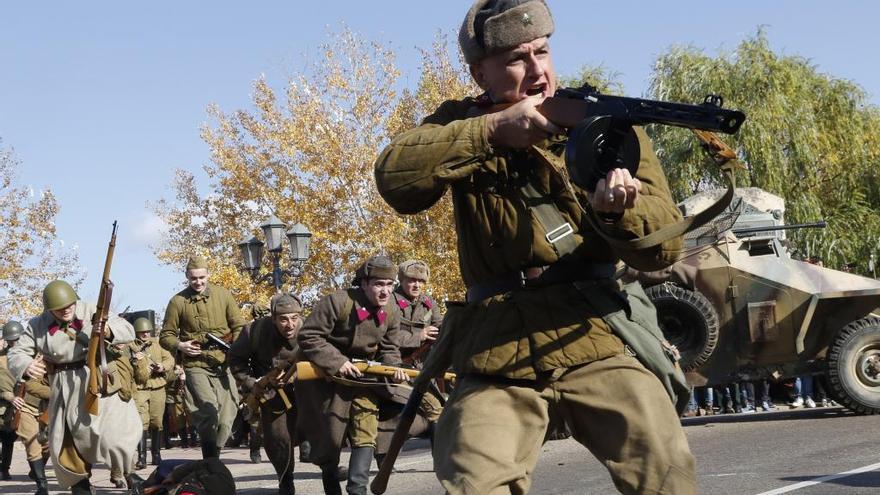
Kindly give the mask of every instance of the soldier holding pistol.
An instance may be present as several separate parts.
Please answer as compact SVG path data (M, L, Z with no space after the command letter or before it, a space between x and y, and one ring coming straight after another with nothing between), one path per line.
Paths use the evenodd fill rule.
M186 384L192 418L200 437L203 457L218 457L220 447L224 445L229 436L232 423L238 411L239 395L226 361L225 350L210 347L209 334L229 342L233 341L245 323L233 296L224 288L208 282L209 275L206 261L203 257L197 256L190 259L186 266L187 287L171 298L167 307L159 342L169 352L179 352L180 361L186 373Z

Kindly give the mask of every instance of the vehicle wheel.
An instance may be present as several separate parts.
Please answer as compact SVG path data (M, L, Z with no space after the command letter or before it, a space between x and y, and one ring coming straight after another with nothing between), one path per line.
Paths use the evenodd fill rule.
M646 288L646 293L656 307L659 325L664 335L669 342L676 346L681 354L680 364L686 372L697 368L708 360L717 345L719 333L719 319L716 311L709 300L701 294L670 283L665 283Z
M880 317L866 317L850 323L839 332L831 346L828 356L828 377L834 394L840 403L853 411L864 414L880 414Z

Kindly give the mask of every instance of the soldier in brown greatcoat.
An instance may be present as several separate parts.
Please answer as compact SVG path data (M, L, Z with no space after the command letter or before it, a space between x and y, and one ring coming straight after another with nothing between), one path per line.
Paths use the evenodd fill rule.
M233 375L240 385L243 393L251 396L249 407L258 407L264 448L279 477L279 495L293 495L294 446L296 439L296 409L293 405L294 389L292 381L283 384L277 383L279 376L278 369L296 364L297 349L296 336L302 324L300 314L302 310L301 302L294 295L280 294L273 297L271 304L271 315L256 320L246 326L231 347L227 357Z
M347 435L351 448L347 488L348 494L366 494L368 480L378 432L378 398L373 389L354 381L363 375L350 360L354 358L374 360L393 365L401 364L397 340L399 329L399 314L393 307L392 291L398 268L386 256L375 256L368 259L358 270L356 281L359 287L334 292L317 303L298 335L301 356L312 362L329 376L339 377L333 381L312 380L296 382L297 403L301 406L299 418L311 446L312 461L320 466L325 494L341 494L337 472L340 450ZM405 375L398 370L393 380L398 383L405 381Z

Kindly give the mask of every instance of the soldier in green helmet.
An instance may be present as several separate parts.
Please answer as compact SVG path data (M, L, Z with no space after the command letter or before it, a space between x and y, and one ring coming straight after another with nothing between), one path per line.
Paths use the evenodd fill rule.
M132 322L137 338L131 345L133 362L135 366L137 388L135 398L143 425L142 439L139 446L137 466L140 470L146 466L146 449L149 434L152 465L158 465L161 460L161 449L164 411L166 402L167 375L174 365L174 358L169 352L160 346L158 337L153 336L155 329L154 322L145 317L139 317Z
M415 386L453 366L460 378L438 421L433 452L435 471L444 489L451 494L527 492L551 419L564 418L574 437L606 466L617 488L624 493L695 494L695 463L673 404L684 406L688 393L683 375L665 351L654 309L638 283L620 278L619 261L646 271L660 270L674 263L683 248L680 235L648 248L611 247L656 232L681 220L658 159L643 128L633 128L640 160L637 174L624 168L610 169L591 191L570 181L563 158L569 137L556 122L567 122L551 105L557 83L550 42L555 23L544 0L475 0L466 14L458 41L472 77L484 93L475 97L445 101L417 127L397 134L375 162L375 176L379 193L399 214L420 214L450 192L454 206L460 271L467 288L467 304L448 307L441 332Z
M45 412L50 394L47 377L37 380L26 376L16 383L6 368L6 351L15 347L24 331L24 327L18 321L9 321L3 327L2 335L6 348L1 359L4 378L0 382L0 396L19 412L19 421L15 433L25 447L26 458L31 469L29 475L37 485L36 495L48 495L48 483L45 472L45 460L49 457L45 419L40 419L41 415ZM20 395L20 389L23 385L25 394ZM3 465L8 465L4 456ZM11 420L16 412L12 411Z
M131 493L138 491L141 480L134 474L134 455L140 436L140 421L135 404L130 399L134 389L133 373L126 345L135 339L132 325L120 317L112 314L104 327L110 378L106 393L99 398L99 415L85 418L84 390L87 386L89 374L86 359L92 327L92 318L96 310L94 304L79 300L73 288L65 281L57 280L49 283L43 291L43 313L29 320L18 342L9 352L10 372L17 379L39 380L48 374L51 388L48 410L49 422L49 448L57 480L62 487L69 488L74 495L91 493L91 466L99 462L121 467ZM38 478L41 465L32 461L31 465Z
M161 346L170 352L179 352L179 359L186 372L186 384L193 421L199 432L203 457L218 457L220 448L229 437L231 426L238 411L239 395L226 361L225 351L211 345L208 334L231 343L245 324L237 304L229 291L222 287L208 282L209 274L206 259L196 255L186 264L187 287L172 297L168 304L160 337Z
M11 463L16 435L12 422L15 410L12 403L14 396L13 390L15 382L8 370L7 355L9 348L15 344L23 331L22 325L16 321L9 321L2 326L3 341L0 350L0 479L5 480L12 479L9 471Z

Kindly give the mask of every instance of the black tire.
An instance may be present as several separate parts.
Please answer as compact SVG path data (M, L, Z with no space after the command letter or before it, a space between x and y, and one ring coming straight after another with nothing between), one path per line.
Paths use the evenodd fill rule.
M681 355L680 364L685 371L694 370L706 362L715 350L719 335L719 319L715 309L707 298L698 292L692 291L670 283L665 283L647 288L646 293L657 309L658 323L664 335L669 342L677 347Z
M867 317L855 321L844 327L835 338L828 353L828 378L834 395L840 404L860 414L880 414L880 369L872 363L880 362L880 317Z

